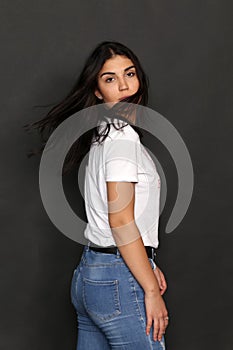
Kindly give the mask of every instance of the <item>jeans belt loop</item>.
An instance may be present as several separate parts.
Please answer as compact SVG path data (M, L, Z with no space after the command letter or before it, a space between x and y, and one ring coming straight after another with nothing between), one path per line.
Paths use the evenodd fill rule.
M154 261L154 248L152 246L151 250L152 248L152 258Z
M155 262L156 256L156 252L154 247L152 247L152 258Z

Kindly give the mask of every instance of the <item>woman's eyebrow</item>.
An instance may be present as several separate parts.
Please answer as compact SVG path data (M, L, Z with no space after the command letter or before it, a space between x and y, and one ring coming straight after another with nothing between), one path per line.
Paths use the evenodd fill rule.
M116 73L112 72L105 72L101 74L100 77L100 78L105 75L113 75ZM131 66L130 66L124 69L124 73L125 72L133 68L135 68L135 66L133 65Z

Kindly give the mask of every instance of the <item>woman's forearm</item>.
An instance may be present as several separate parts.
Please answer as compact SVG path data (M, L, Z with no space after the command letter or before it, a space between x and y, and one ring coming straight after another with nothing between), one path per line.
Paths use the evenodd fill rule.
M131 224L127 223L123 224L123 222L111 226L112 232L118 248L125 262L129 268L136 279L142 287L146 293L152 293L156 295L160 295L160 291L158 283L155 275L151 267L140 233L135 222L131 220Z
M135 183L125 182L107 182L108 205L109 219L109 224L111 228L113 237L120 252L126 264L145 292L149 292L160 296L160 291L158 283L150 264L139 230L136 224L134 216L135 198Z

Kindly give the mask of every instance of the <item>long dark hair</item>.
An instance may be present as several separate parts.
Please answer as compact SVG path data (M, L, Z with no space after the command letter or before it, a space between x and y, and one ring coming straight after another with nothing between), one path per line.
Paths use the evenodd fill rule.
M136 55L131 50L121 43L113 41L104 41L96 47L87 59L79 77L66 97L49 111L44 118L38 121L24 125L25 130L37 129L41 136L42 146L39 150L28 153L28 157L42 152L50 134L66 119L75 113L91 106L97 105L104 102L95 96L94 92L97 87L97 77L99 72L106 61L115 55L120 55L128 57L134 64L139 82L139 89L135 94L123 100L123 102L129 102L133 104L147 105L148 99L148 79L144 72L142 67ZM101 142L106 138L111 127L107 124L106 128L100 132L97 126L83 134L78 140L74 142L67 155L63 168L63 174L70 171L74 165L78 165L89 150L93 140ZM135 130L141 138L142 134L137 126L133 126ZM113 123L114 127L117 128L115 124Z

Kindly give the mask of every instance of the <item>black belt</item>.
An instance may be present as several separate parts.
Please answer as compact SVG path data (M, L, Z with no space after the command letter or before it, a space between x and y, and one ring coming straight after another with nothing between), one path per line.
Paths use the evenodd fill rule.
M100 247L93 247L89 246L89 250L90 249L94 251L106 253L111 254L117 254L118 247L108 247L104 248ZM156 255L155 248L150 246L145 246L145 247L148 257L154 260Z

